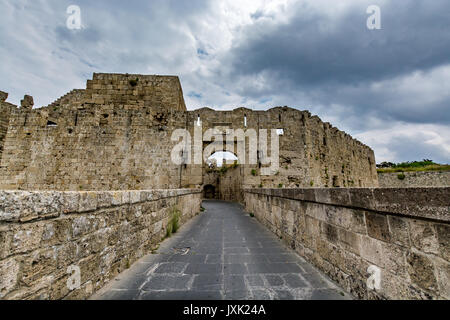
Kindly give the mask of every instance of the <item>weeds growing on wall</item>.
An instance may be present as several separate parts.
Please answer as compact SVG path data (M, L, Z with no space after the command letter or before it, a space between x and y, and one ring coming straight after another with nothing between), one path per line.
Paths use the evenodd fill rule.
M171 211L171 214L170 219L168 223L166 233L166 237L169 237L173 234L171 233L176 233L179 228L179 221L181 214L181 212L175 207L173 207Z
M140 79L136 78L136 80L133 79L129 81L129 84L133 87L134 87L138 84L138 80Z
M422 171L450 171L450 164L438 164L433 161L428 159L424 159L423 161L417 161L397 163L384 162L377 165L378 169L377 170L378 173L401 172Z

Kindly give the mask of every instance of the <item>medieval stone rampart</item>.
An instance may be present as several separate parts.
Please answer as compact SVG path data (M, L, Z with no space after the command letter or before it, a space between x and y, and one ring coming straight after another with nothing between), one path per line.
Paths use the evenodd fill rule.
M363 188L329 189L318 188L302 189L244 189L245 208L299 254L308 260L359 299L450 299L450 208L449 188Z
M420 172L408 172L386 173L378 173L378 178L380 187L394 187L398 188L407 187L425 187L423 186L433 187L450 186L450 171L424 171Z
M204 163L176 164L171 161L171 152L178 142L170 139L176 129L187 129L194 138L194 128L200 120L203 134L208 129L226 130L230 129L255 130L259 136L259 130L283 129L283 134L279 136L279 167L270 175L260 174L264 166L242 162L242 186L287 187L365 187L378 185L373 151L360 142L308 112L286 107L276 107L266 111L255 111L244 108L238 108L231 111L216 111L208 108L186 111L181 87L178 77L113 74L94 74L93 79L87 81L86 89L75 89L44 108L33 108L33 98L26 95L20 108L12 108L8 119L1 119L0 128L0 139L3 149L0 166L0 189L41 190L135 190L159 188L201 187L205 185L206 167ZM201 150L210 142L201 140ZM247 152L250 141L246 140Z
M127 268L139 258L151 252L165 236L169 223L178 209L180 226L200 211L201 189L175 189L167 190L97 192L64 192L50 191L38 192L16 191L0 191L0 299L85 299L115 276ZM80 282L78 288L74 288L70 279L75 268L79 268Z

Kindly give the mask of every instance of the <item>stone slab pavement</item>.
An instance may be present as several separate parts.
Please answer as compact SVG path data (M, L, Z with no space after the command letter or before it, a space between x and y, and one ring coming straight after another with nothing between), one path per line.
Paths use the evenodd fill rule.
M338 286L292 250L284 245L278 238L255 219L244 212L240 204L214 200L206 200L202 203L206 210L182 226L176 234L162 242L157 252L143 257L97 292L90 299L130 300L135 299L143 300L150 299L179 300L211 300L234 299L238 300L309 299L351 299L350 295Z

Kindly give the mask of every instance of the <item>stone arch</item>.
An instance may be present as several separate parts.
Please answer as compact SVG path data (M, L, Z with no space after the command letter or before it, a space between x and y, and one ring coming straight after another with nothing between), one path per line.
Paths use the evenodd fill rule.
M229 151L223 150L221 151L216 151L209 156L208 159L210 162L214 160L216 161L217 165L217 167L222 167L223 164L228 161L239 161L239 160L238 156L234 153ZM208 160L206 164L208 165Z

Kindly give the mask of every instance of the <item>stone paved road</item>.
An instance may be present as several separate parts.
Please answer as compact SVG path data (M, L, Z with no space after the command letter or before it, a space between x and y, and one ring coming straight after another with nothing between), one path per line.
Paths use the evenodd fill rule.
M183 226L178 233L163 242L156 254L151 254L139 260L90 299L163 299L174 300L187 299L191 300L222 299L256 299L260 300L277 299L350 299L349 295L330 281L307 262L285 246L278 238L253 218L243 212L240 204L211 200L202 203L207 210Z

